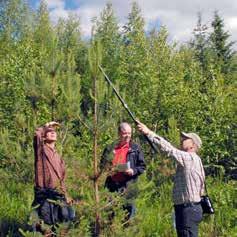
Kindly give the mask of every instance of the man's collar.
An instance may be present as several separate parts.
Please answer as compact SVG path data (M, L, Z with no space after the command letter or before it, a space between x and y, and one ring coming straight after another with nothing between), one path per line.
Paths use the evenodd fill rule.
M117 148L123 148L130 147L130 142L126 143L119 143L114 147Z

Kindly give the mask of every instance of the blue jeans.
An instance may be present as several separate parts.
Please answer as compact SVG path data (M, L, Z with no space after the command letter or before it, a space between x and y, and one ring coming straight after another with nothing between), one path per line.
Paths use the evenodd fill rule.
M199 204L190 204L184 205L186 204L183 204L179 205L175 205L175 217L177 236L180 237L198 237L198 226L202 219L203 214L201 205Z
M136 213L136 208L134 203L129 203L125 205L124 204L123 209L126 210L128 212L127 219L128 221L129 219L134 217Z

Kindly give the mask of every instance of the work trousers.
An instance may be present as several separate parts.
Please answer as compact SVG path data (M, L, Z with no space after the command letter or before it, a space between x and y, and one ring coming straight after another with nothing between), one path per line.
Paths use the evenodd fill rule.
M125 204L123 206L123 210L127 211L127 215L126 219L130 220L129 219L135 216L136 210L135 204L134 203L135 197L136 197L138 192L136 184L137 183L133 180L132 180L128 182L116 182L112 180L110 176L106 178L105 187L107 187L110 192L117 192L122 195L123 195L126 200Z
M198 203L189 203L185 204L177 205L174 206L175 210L175 219L177 235L179 237L198 237L198 226L202 219L203 215L202 208L200 204Z
M39 218L49 225L55 225L56 223L73 221L75 217L75 212L73 208L69 205L66 203L66 199L64 195L57 192L56 190L48 188L39 188L35 187L35 198L32 205L37 212Z

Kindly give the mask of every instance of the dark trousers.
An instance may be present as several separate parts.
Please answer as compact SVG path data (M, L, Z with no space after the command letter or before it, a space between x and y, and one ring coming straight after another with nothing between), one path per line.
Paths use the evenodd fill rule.
M123 209L126 210L128 213L127 218L129 221L129 219L134 217L136 213L136 208L134 203L129 203L125 205L124 204Z
M203 214L202 212L202 208L200 204L192 204L188 204L174 205L175 211L175 217L177 236L180 237L198 237L198 226L202 219Z
M127 214L126 219L128 220L133 217L134 217L136 212L136 208L134 202L136 195L137 191L135 187L135 191L131 188L136 186L132 184L135 184L134 181L126 182L116 182L111 179L111 176L108 176L105 183L105 187L111 192L117 192L122 195L123 195L126 200L126 202L123 206L123 210L127 211Z
M37 206L36 210L40 219L42 219L46 224L51 225L55 225L56 223L63 222L73 221L75 217L75 212L73 208L66 203L66 199L64 195L57 192L56 190L47 188L39 188L35 187L35 198L32 205L33 207Z

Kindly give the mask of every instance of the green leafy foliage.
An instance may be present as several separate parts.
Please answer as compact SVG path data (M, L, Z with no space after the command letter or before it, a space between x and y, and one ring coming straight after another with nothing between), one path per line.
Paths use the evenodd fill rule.
M122 121L132 121L104 79L98 67L100 64L137 118L178 147L180 131L197 132L203 140L201 155L207 173L214 177L208 177L208 187L216 209L215 216L204 219L200 226L200 237L221 236L236 236L236 181L237 175L236 134L236 75L237 56L228 40L230 35L224 28L224 20L215 12L210 38L199 14L193 42L181 46L169 41L169 34L165 26L146 32L144 27L145 23L140 9L137 3L133 3L126 24L120 29L111 3L107 4L101 14L93 23L92 37L90 41L82 40L78 18L72 15L66 20L60 19L56 26L51 25L46 4L43 0L38 9L30 11L24 0L0 1L0 34L0 168L0 236L41 236L30 231L30 216L33 197L33 175L34 177L32 138L35 128L53 119L62 123L58 133L57 148L62 155L67 165L67 185L69 194L77 201L75 205L77 218L68 231L68 236L91 236L95 228L95 212L99 212L100 222L100 236L163 236L175 236L172 220L171 182L175 164L160 153L154 154L138 133L134 132L133 139L142 145L147 165L147 172L139 178L140 194L136 200L137 212L136 217L129 223L124 223L123 197L109 192L103 188L107 173L102 173L96 180L95 157L98 163L104 147L117 139L117 125ZM95 187L98 188L99 201L95 199ZM60 225L57 231L63 230L66 226ZM112 212L116 215L111 218Z

